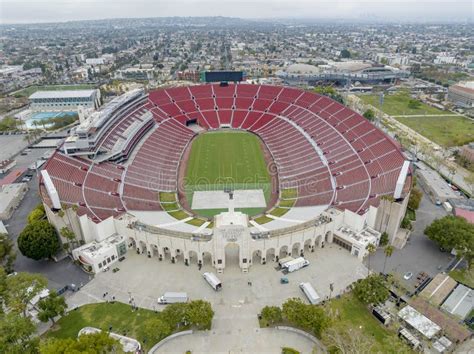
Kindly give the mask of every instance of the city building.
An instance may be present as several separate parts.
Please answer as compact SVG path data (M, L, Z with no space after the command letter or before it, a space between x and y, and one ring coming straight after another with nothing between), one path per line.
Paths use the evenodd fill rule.
M34 111L76 111L80 105L85 108L97 109L100 105L100 91L96 89L91 90L75 90L53 91L38 91L29 96L30 109Z
M470 143L465 145L461 148L460 155L467 159L468 162L474 163L474 142L472 142Z
M0 186L0 220L6 220L10 218L13 212L19 205L28 190L28 185L25 183L13 183Z
M474 81L469 81L465 82L461 82L457 84L450 86L448 90L448 100L458 107L469 109L474 107Z

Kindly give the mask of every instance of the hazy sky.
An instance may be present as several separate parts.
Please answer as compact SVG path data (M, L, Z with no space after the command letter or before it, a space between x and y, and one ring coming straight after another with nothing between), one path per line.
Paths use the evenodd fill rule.
M426 21L473 21L474 15L474 0L0 0L0 23L11 23L52 22L72 20L135 17L197 16L227 16L247 18L281 18L364 19Z

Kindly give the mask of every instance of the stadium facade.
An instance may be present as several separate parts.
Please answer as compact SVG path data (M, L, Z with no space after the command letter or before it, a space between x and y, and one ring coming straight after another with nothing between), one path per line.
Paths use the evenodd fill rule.
M357 113L325 96L289 87L224 83L164 89L150 92L135 90L116 98L97 112L81 118L81 122L46 164L40 180L40 191L49 219L58 229L68 227L77 235L77 245L86 244L75 249L73 255L89 271L93 272L118 260L124 253L123 246L157 259L201 264L209 262L220 272L226 267L226 250L234 246L239 248L239 266L246 272L254 262L267 263L288 255L299 255L330 243L336 243L358 258L365 257L368 243L378 244L381 233L388 232L391 243L400 247L407 239L398 227L405 213L411 183L411 173L398 144ZM195 216L189 210L188 217L175 219L165 210L166 202L159 200L160 193L180 193L179 172L183 155L198 134L221 129L235 129L248 131L258 135L269 151L278 177L277 195L280 202L285 200L285 190L296 194L290 211L282 217L275 217L268 224L258 224L258 220L234 209L234 202L230 192L228 211L194 227Z

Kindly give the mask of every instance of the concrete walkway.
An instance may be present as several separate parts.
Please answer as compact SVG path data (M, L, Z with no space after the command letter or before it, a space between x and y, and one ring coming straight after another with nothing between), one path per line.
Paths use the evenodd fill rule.
M94 279L67 300L70 309L86 304L110 300L112 296L118 301L126 304L132 296L137 306L160 311L165 307L157 304L156 298L167 291L186 291L191 299L202 299L210 302L215 313L210 331L198 332L171 340L158 349L158 353L183 353L187 350L198 353L281 353L281 347L286 346L294 348L303 353L313 353L314 342L301 334L269 328L260 329L257 315L265 305L280 305L289 298L296 297L308 302L297 284L306 281L310 281L323 299L330 295L330 283L334 284L333 296L342 294L347 286L356 280L366 276L368 270L358 259L336 245L329 244L323 249L318 249L314 252L306 252L305 256L310 262L309 266L299 271L287 275L290 284L280 284L281 273L275 269L276 263L272 262L262 265L255 258L249 273L245 274L239 270L236 259L229 255L225 272L219 276L223 284L223 289L216 293L202 278L202 272L215 270L206 262L200 272L196 264L185 266L181 261L173 265L169 259L160 262L156 257L149 258L130 251L124 261L116 264L120 271L115 273L109 272L97 274ZM107 292L109 296L102 297Z

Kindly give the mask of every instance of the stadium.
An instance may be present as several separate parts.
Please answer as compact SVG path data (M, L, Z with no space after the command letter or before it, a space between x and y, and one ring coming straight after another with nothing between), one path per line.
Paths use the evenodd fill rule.
M290 87L221 82L222 83L160 89L154 91L134 90L114 99L99 110L87 116L81 115L79 124L46 164L40 179L40 192L50 220L60 231L64 226L74 231L83 245L75 249L73 254L89 271L94 272L123 256L130 247L151 257L201 264L209 262L219 271L223 271L230 251L235 250L240 268L246 272L256 261L263 263L293 254L300 254L333 241L358 257L365 257L367 243L378 243L381 232L387 232L393 245L404 241L398 226L404 215L411 184L410 167L396 142L357 113L325 96Z

